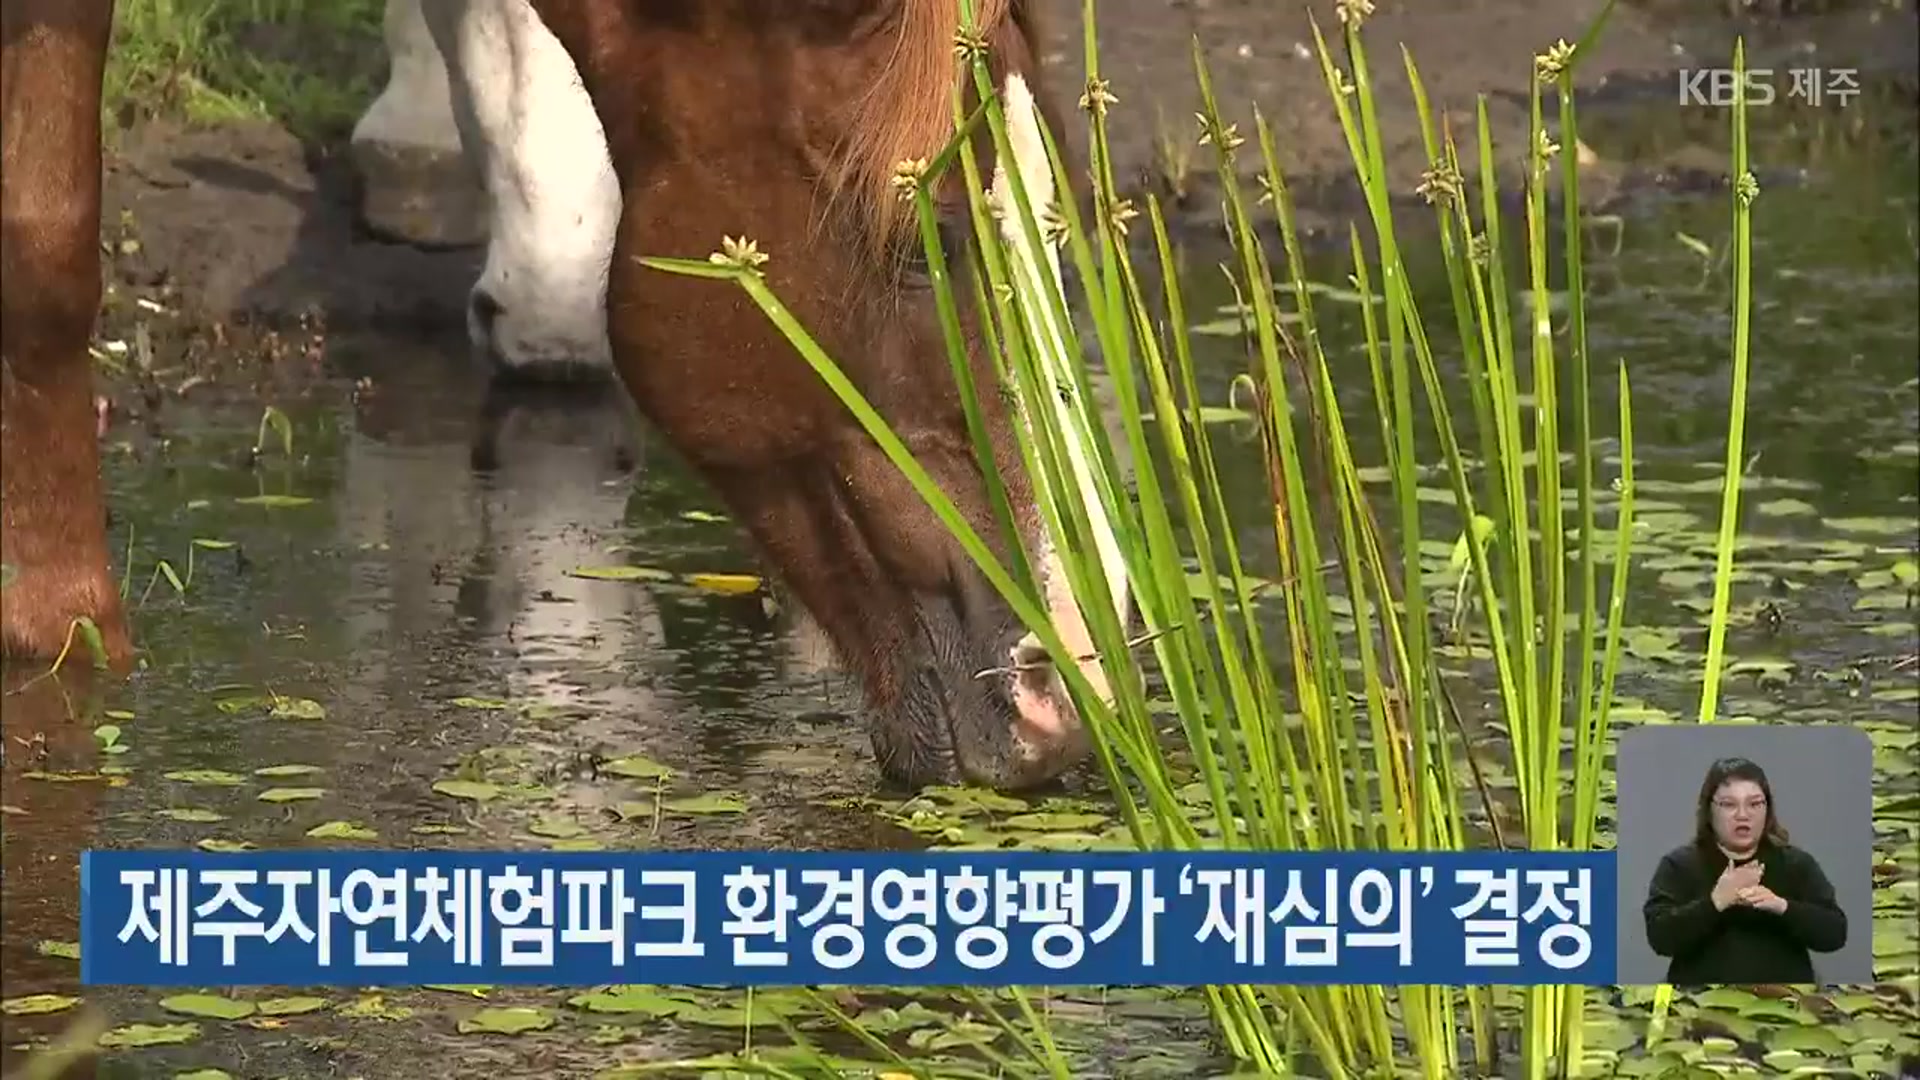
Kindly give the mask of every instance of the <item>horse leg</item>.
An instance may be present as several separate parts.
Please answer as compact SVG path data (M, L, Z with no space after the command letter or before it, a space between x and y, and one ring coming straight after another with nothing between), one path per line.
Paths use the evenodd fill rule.
M499 373L525 378L602 378L612 370L604 303L607 271L623 204L599 118L569 55L526 0L450 0L425 9L427 23L447 71L454 121L488 196L488 248L485 268L470 293L468 323L475 350Z
M385 45L390 64L388 83L354 128L350 151L361 185L360 217L364 226L374 234L393 241L431 247L473 246L487 238L487 198L464 150L454 117L448 69L423 13L422 0L387 0L384 22ZM433 0L441 4L463 0Z
M110 572L88 345L102 293L100 251L102 81L113 16L113 0L11 0L3 7L4 52L0 62L0 265L0 348L0 558L7 581L0 589L0 652L44 657L60 653L76 617L88 617L98 627L111 660L124 661L131 651L121 599Z

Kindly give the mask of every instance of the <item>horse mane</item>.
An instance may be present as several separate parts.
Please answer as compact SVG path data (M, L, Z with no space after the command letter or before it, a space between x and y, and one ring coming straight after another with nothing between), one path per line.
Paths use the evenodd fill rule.
M953 94L958 62L954 41L961 22L961 0L880 0L893 8L888 21L894 48L865 95L854 103L849 128L830 179L834 195L850 200L850 209L880 246L888 245L912 219L912 206L898 199L891 183L901 161L933 158L946 144L953 132ZM1030 0L972 0L975 27L991 42L1000 37L1009 18L1032 51L1038 53Z

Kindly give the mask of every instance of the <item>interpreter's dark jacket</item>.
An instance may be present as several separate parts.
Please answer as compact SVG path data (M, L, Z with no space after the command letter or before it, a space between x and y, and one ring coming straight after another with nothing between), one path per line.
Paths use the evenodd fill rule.
M1776 914L1738 903L1717 911L1710 894L1730 859L1716 847L1706 851L1689 842L1665 855L1653 875L1643 910L1648 941L1655 953L1671 959L1666 982L1675 985L1809 984L1817 981L1809 951L1828 953L1841 949L1847 940L1848 920L1818 862L1804 849L1763 841L1755 856L1764 866L1760 883L1787 901L1786 911Z

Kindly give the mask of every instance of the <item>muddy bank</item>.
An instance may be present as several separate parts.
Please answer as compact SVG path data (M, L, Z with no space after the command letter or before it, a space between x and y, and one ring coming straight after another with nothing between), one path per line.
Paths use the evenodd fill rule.
M368 236L356 222L356 179L344 146L310 147L268 122L194 131L157 121L122 133L109 159L104 226L114 280L214 320L245 313L280 319L314 311L337 327L373 324L436 335L461 333L464 293L481 266L479 248L426 251ZM1354 209L1348 152L1312 50L1311 14L1329 35L1339 27L1330 0L1276 4L1245 0L1131 0L1099 7L1103 73L1120 101L1113 127L1116 161L1123 184L1172 196L1178 227L1205 230L1219 216L1204 150L1194 146L1197 93L1190 45L1196 38L1207 53L1221 107L1248 133L1256 105L1272 125L1307 227L1331 225ZM1727 19L1714 4L1674 1L1619 5L1600 44L1580 67L1586 141L1595 154L1586 199L1600 206L1637 187L1716 181L1725 154L1696 145L1687 125L1711 141L1725 125L1717 109L1681 110L1673 103L1678 70L1727 63L1735 33L1747 33L1756 65L1842 67L1894 75L1909 99L1916 62L1915 0L1864 0L1835 6L1763 2L1752 17ZM1602 0L1477 0L1444 6L1380 0L1366 27L1389 168L1397 191L1411 194L1427 164L1399 53L1403 44L1412 52L1435 108L1453 113L1458 139L1470 139L1474 95L1484 92L1499 146L1520 145L1531 56L1560 39L1574 37L1600 9ZM1047 29L1056 93L1071 111L1084 81L1079 3L1057 0ZM1644 113L1660 126L1682 125L1652 150L1637 144ZM1626 116L1607 131L1608 114Z

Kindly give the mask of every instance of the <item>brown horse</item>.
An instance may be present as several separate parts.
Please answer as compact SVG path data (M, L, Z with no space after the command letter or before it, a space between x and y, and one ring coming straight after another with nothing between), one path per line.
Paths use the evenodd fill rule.
M909 208L890 189L898 162L932 157L951 136L957 0L529 0L573 60L601 121L624 203L606 286L609 340L621 379L649 420L705 476L865 686L866 722L883 772L906 785L965 780L1018 789L1055 777L1088 751L1082 723L1030 635L879 448L737 286L645 269L636 255L705 257L727 236L750 236L772 259L762 268L774 290L850 375L984 537L998 536L948 360ZM10 651L56 651L76 614L94 618L117 656L129 648L105 553L85 347L99 293L99 110L110 0L9 0L5 44L5 558L18 576L6 589L5 644ZM974 0L975 26L1026 147L1038 146L1034 125L1055 119L1039 86L1038 40L1031 0ZM1053 618L1068 648L1089 652L1086 628L1046 543L1003 405L989 394L985 412L1029 555L1041 569ZM1054 191L1042 154L997 164L984 136L976 146L984 168L1018 169L1036 201ZM963 308L976 385L997 385L993 364ZM954 226L965 220L957 170L938 200ZM971 231L955 226L946 238L957 260Z

